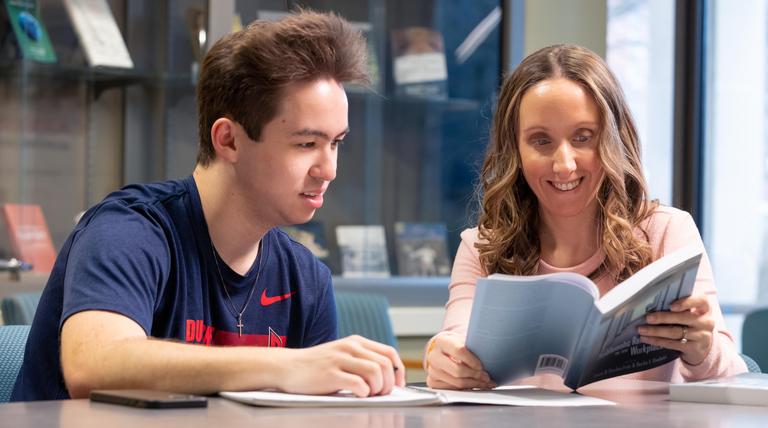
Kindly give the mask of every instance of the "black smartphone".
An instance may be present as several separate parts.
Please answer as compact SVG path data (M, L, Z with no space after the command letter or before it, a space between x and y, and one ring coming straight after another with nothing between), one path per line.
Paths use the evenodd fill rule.
M207 398L202 396L150 390L137 390L94 390L90 392L90 399L95 402L99 402L124 405L133 407L158 409L167 408L192 408L207 407Z

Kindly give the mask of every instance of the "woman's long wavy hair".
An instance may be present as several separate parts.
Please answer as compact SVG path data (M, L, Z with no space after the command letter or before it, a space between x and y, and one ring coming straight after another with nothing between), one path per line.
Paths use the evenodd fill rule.
M503 81L491 130L491 139L483 165L477 191L482 196L478 224L480 241L477 245L481 263L488 274L497 272L520 275L536 274L541 253L539 229L541 225L537 198L525 180L518 148L520 108L523 96L532 87L545 80L553 78L565 78L582 86L595 102L600 113L600 129L598 133L598 154L605 175L598 193L599 210L598 217L599 242L606 255L604 262L591 276L595 278L606 273L615 273L615 281L622 281L651 261L652 252L646 235L635 233L640 223L649 216L656 203L647 201L647 188L642 172L639 140L634 123L617 80L600 57L586 48L570 45L557 45L542 49L529 56Z

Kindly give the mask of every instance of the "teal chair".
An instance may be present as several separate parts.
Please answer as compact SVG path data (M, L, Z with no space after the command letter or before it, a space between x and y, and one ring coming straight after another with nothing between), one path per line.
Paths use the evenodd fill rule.
M762 373L760 366L750 357L746 355L742 354L740 354L741 357L744 361L750 373Z
M18 293L8 296L3 299L1 304L3 323L6 325L31 325L33 320L42 292L32 292L28 293Z
M9 401L15 382L22 364L26 343L30 328L30 325L5 325L0 327L0 403L4 403Z
M338 326L338 338L356 334L394 347L397 345L388 311L389 307L387 299L380 295L352 292L335 292Z
M768 368L768 308L761 308L752 311L746 315L742 328L742 351L757 363L758 367Z

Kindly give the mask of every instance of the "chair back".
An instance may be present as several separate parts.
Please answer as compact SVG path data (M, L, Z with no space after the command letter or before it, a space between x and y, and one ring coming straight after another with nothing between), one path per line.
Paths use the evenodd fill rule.
M386 297L374 294L351 292L335 292L338 324L338 337L344 337L355 334L395 347L397 346L388 310L389 306Z
M1 305L3 322L6 325L27 325L32 324L33 319L42 294L42 292L29 292L27 293L16 293L3 298Z
M752 311L746 315L742 328L742 352L750 357L761 367L768 368L768 308L761 308Z
M4 325L0 327L0 403L4 403L9 401L15 382L21 367L28 335L31 326L27 325Z

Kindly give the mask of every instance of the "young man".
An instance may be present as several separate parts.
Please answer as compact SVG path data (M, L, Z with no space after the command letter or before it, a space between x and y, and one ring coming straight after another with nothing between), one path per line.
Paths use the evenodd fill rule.
M193 393L269 388L306 393L329 393L345 388L360 396L383 394L404 383L404 367L393 348L355 336L336 341L336 319L330 272L305 249L274 227L306 222L323 203L323 195L336 174L338 146L348 132L347 101L341 82L366 80L364 40L346 21L332 14L302 12L276 23L256 22L243 31L225 37L212 47L202 66L198 94L200 142L197 165L191 177L148 185L132 185L112 194L85 214L62 248L39 305L12 400L32 400L86 397L91 389L144 388Z

